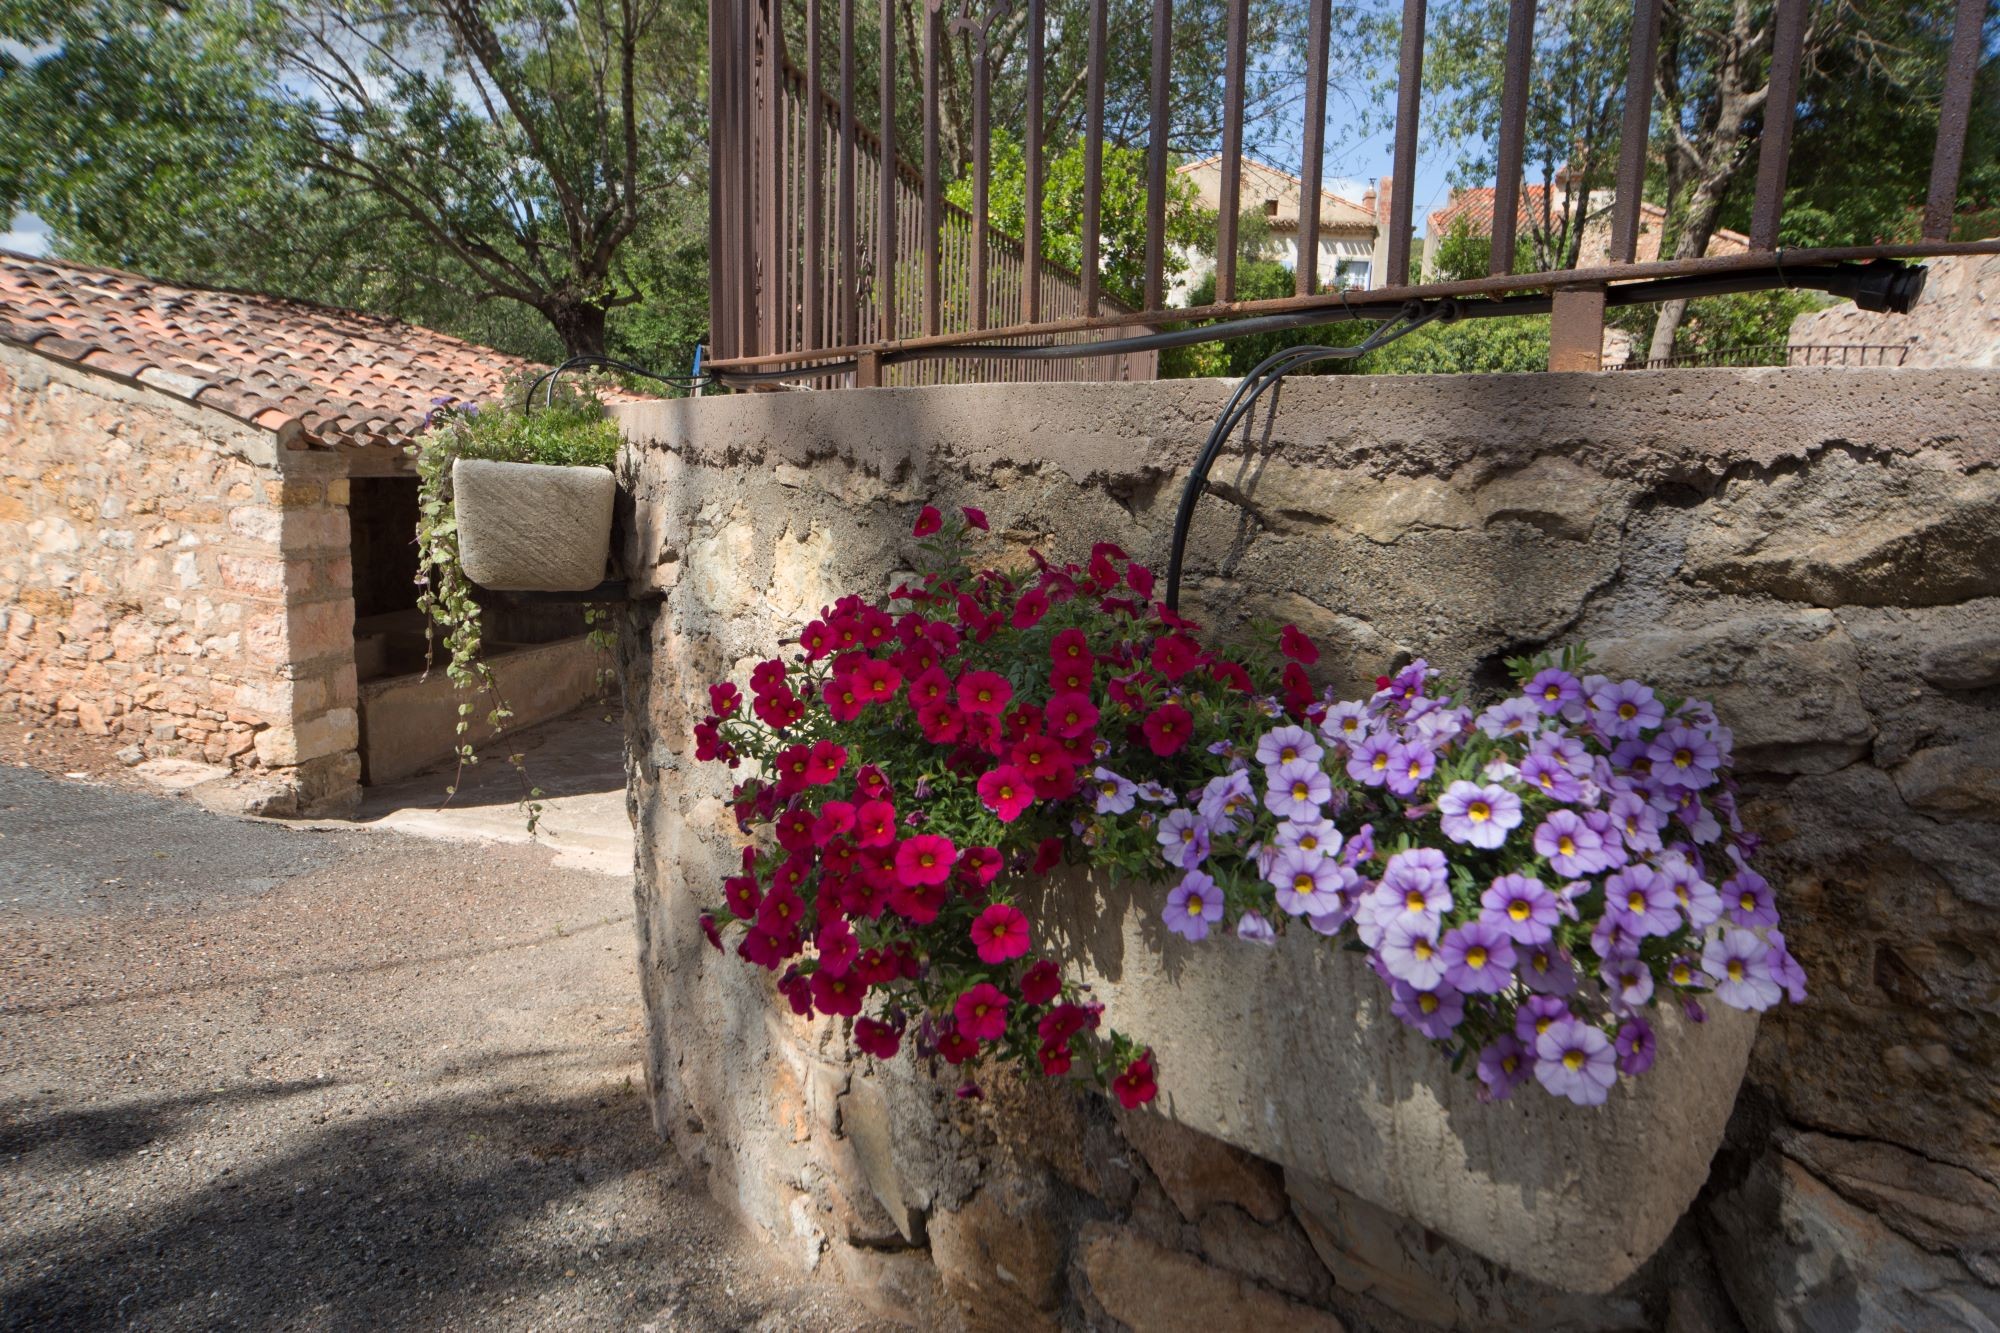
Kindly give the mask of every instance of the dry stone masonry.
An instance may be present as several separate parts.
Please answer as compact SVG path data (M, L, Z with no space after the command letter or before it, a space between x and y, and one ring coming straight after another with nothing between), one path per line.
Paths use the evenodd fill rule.
M960 1102L946 1072L859 1058L839 1022L795 1020L760 973L710 952L695 921L734 862L735 830L714 775L693 764L690 705L706 681L736 676L848 587L876 590L898 559L917 501L980 506L992 517L996 560L1079 552L1106 538L1162 569L1178 487L1229 386L1215 382L1009 386L759 395L626 407L624 560L639 593L621 644L628 700L650 1089L657 1126L786 1261L849 1284L884 1312L928 1326L1027 1329L1672 1330L1676 1332L2000 1328L2000 545L2000 375L1988 370L1789 371L1444 378L1332 377L1290 383L1275 416L1219 463L1190 541L1188 611L1224 633L1261 616L1297 622L1326 647L1320 678L1350 691L1419 654L1479 692L1502 686L1506 656L1581 638L1613 669L1710 697L1737 732L1750 824L1766 833L1791 945L1812 976L1811 1002L1764 1016L1724 1143L1691 1207L1662 1198L1661 1242L1607 1292L1484 1258L1525 1242L1504 1213L1453 1215L1450 1234L1381 1205L1364 1136L1306 1170L1272 1139L1176 1122L1172 1068L1162 1070L1164 1113L1130 1113L1063 1085L1005 1083ZM1355 1014L1290 1011L1221 1027L1192 1005L1151 1015L1178 1043L1211 1042L1213 1079L1284 1023L1345 1032ZM1559 1173L1543 1118L1522 1115L1523 1159ZM1492 1173L1459 1168L1462 1202L1489 1197ZM1383 1090L1383 1114L1402 1113L1420 1087ZM1330 1063L1296 1070L1302 1089L1341 1075ZM1576 1207L1550 1175L1541 1210Z
M253 796L268 813L338 809L358 796L357 703L345 468L330 451L285 448L276 432L11 348L0 348L0 691L0 706L122 742L130 758L193 761L255 777Z

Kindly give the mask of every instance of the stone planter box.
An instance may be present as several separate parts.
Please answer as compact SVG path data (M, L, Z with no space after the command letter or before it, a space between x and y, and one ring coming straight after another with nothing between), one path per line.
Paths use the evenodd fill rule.
M462 459L454 462L452 476L461 565L470 579L484 588L501 591L581 592L598 586L605 578L617 486L615 476L606 469Z
M1288 1173L1330 1182L1530 1277L1575 1292L1605 1292L1627 1277L1658 1249L1704 1183L1745 1071L1757 1017L1711 1003L1706 1024L1690 1024L1664 1006L1651 1013L1658 1033L1658 1062L1648 1075L1621 1082L1605 1107L1579 1108L1530 1084L1502 1104L1481 1103L1476 1082L1454 1073L1430 1043L1389 1015L1387 993L1362 958L1300 929L1270 948L1223 937L1191 944L1166 931L1157 917L1164 890L1078 874L1049 879L1031 912L1060 957L1080 963L1113 1025L1154 1047L1161 1063L1159 1113L1282 1165Z

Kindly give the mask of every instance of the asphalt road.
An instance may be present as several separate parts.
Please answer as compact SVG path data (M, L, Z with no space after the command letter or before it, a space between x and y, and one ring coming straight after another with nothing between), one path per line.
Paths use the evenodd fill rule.
M0 767L0 1201L0 1329L857 1329L875 1326L836 1290L783 1277L770 1249L739 1233L651 1128L642 1098L630 880L556 866L542 847L444 844L376 830L301 830L216 817L192 805Z

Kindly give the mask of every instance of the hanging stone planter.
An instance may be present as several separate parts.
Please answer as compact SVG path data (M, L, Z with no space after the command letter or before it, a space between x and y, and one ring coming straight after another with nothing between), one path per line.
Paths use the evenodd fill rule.
M1657 1062L1648 1077L1620 1081L1606 1105L1580 1108L1528 1084L1503 1103L1481 1102L1479 1084L1458 1073L1430 1042L1388 1013L1389 993L1360 954L1340 950L1306 929L1295 928L1270 946L1228 939L1189 944L1163 928L1158 909L1166 888L1077 873L1051 876L1032 915L1106 1006L1106 1025L1147 1035L1162 1069L1159 1099L1148 1109L1286 1167L1288 1181L1327 1181L1521 1273L1572 1292L1608 1292L1657 1251L1705 1182L1746 1069L1758 1016L1711 1002L1702 1024L1688 1022L1670 1005L1649 1011L1658 1036Z
M461 567L475 584L497 591L582 592L596 587L605 579L617 485L614 474L600 467L570 467L459 458L451 468Z

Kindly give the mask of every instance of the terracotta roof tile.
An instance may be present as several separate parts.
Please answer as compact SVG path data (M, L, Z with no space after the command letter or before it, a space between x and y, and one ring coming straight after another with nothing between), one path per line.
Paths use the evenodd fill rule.
M315 444L405 442L419 432L436 396L480 401L496 395L510 376L536 368L530 362L401 321L271 296L180 286L140 275L0 252L0 339L97 371L135 380L273 430L297 419Z

